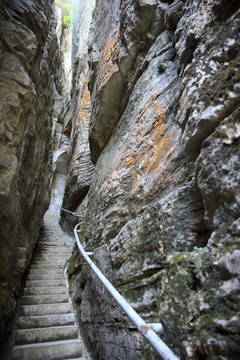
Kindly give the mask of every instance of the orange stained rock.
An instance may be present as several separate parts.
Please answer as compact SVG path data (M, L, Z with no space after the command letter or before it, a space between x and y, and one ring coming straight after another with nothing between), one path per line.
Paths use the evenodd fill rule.
M157 170L167 154L171 146L168 132L166 126L163 122L164 114L165 116L165 110L160 114L158 114L159 117L157 122L153 124L153 130L150 134L146 142L144 154L148 154L144 161L145 172L153 172ZM139 156L141 157L141 151Z
M134 161L132 157L130 157L127 162L126 165L129 166L134 163Z
M120 52L119 37L119 33L118 28L115 28L110 34L101 53L100 60L100 67L98 84L97 85L98 89L99 89L107 83L112 75L119 70L117 64L119 60Z
M86 77L83 90L81 101L81 105L78 117L81 121L89 121L90 112L91 108L90 93L88 89L87 83L88 81L88 77Z
M88 89L88 76L86 76L84 83L81 100L81 104L78 116L75 120L76 123L77 121L79 125L82 130L86 132L88 131L88 127L90 116L91 106L90 93ZM73 147L73 154L71 158L70 171L74 170L75 168L79 166L79 159L83 150L81 149L80 151L79 146L79 144ZM87 148L86 146L86 150L87 152Z
M125 177L131 175L132 180L130 185L131 187L131 193L134 197L140 188L144 187L144 192L141 191L143 198L147 192L151 192L153 187L156 191L156 189L165 178L163 171L163 165L166 159L170 158L171 150L172 146L171 141L171 136L168 128L163 121L165 115L166 109L164 109L162 104L156 103L152 106L152 121L146 130L146 121L144 121L144 117L149 115L149 103L153 102L154 98L156 102L156 96L152 94L148 99L144 99L141 105L136 118L136 126L134 140L130 136L128 139L125 150L128 154L122 156L120 160L121 163L119 171ZM124 168L128 169L126 174Z
M155 102L151 106L148 102L147 108L143 109L141 105L135 120L141 118L140 122L135 122L135 130L131 129L131 134L120 153L116 153L109 168L109 174L102 185L100 190L101 194L108 192L110 188L115 188L120 198L124 197L127 191L121 192L122 186L129 186L129 196L136 200L135 206L144 206L147 196L153 196L161 188L167 187L168 182L176 175L168 171L172 166L172 161L175 155L174 136L171 129L164 121L166 110L161 104L157 103L155 97ZM149 123L150 110L152 107L152 121ZM146 123L149 126L146 128Z
M91 105L90 100L90 93L88 89L88 77L86 77L84 86L83 91L81 102L81 108L89 108L89 105Z
M167 180L166 171L166 167L168 167L171 162L174 151L174 146L171 139L171 132L169 127L163 122L166 111L163 106L156 103L153 106L153 117L152 124L147 129L138 124L138 128L136 132L136 140L138 151L133 156L131 164L135 165L128 170L132 173L132 179L131 194L134 196L141 196L143 200L145 196L154 194L161 186L165 186Z

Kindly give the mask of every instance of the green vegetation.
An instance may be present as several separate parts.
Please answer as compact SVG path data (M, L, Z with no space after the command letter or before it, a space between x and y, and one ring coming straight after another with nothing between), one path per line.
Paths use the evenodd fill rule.
M62 18L63 22L67 27L71 27L72 25L72 15L74 10L74 6L69 3L72 1L68 0L54 0L56 6L60 8L62 11Z
M64 24L68 26L69 27L73 26L72 25L72 21L71 16L65 15L63 19Z
M91 5L89 9L89 15L92 16L95 6L95 3Z

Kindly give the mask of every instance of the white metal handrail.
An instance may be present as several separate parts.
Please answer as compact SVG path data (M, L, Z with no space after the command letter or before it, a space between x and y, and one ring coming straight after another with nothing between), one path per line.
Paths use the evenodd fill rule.
M61 210L66 212L72 214L77 217L85 218L85 216L78 214L76 214L76 213L69 210L65 209L60 206L59 207Z
M162 329L162 324L147 324L130 305L114 287L93 262L83 248L79 240L78 233L79 232L78 227L84 222L81 222L75 226L74 231L75 236L79 250L87 262L98 277L110 293L132 321L140 332L156 351L162 358L164 360L180 360L172 351L160 338L153 329L155 326L153 325L159 325L160 329Z

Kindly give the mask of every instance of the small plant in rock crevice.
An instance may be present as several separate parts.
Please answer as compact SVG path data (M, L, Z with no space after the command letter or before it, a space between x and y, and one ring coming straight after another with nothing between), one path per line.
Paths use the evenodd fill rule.
M59 7L62 11L62 20L64 24L68 27L72 27L73 19L74 6L70 4L70 0L54 0L55 6Z

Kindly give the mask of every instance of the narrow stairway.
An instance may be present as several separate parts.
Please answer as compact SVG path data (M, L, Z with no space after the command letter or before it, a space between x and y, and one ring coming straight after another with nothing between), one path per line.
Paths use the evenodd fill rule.
M58 224L59 217L54 214L46 214L44 220L44 224L38 244L36 252L33 258L25 286L20 309L18 328L16 332L15 342L12 359L25 360L35 360L46 359L48 360L79 359L83 360L81 342L78 338L78 329L74 322L74 315L71 311L71 307L69 302L67 293L66 280L64 276L64 266L70 254L74 244L74 240L61 230Z

